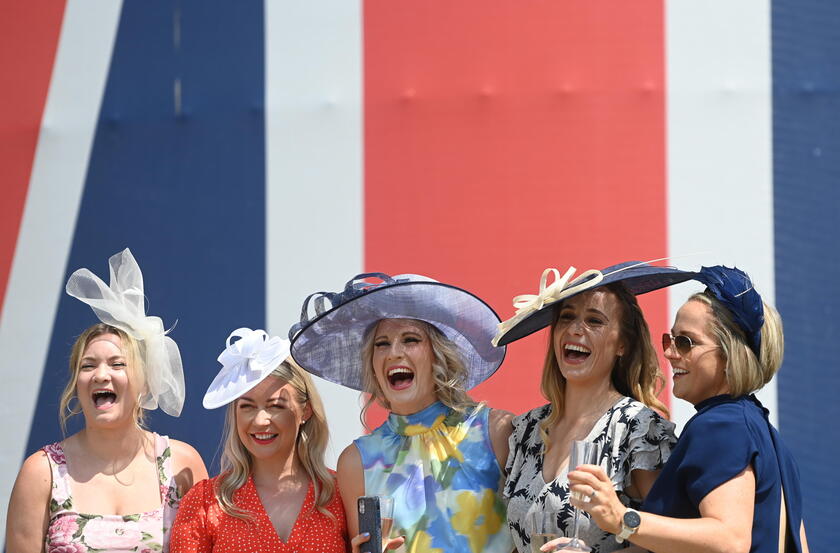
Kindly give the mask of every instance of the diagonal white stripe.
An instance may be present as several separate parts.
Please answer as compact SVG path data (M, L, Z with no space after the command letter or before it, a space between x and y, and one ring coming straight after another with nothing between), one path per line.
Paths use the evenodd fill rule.
M677 264L691 268L717 264L736 265L749 273L765 300L774 304L774 237L772 171L772 129L770 0L747 0L736 2L709 0L704 2L675 1L666 3L668 195L669 252L676 256L692 252L707 252ZM694 283L671 288L669 292L671 319L690 293L701 290L701 285ZM776 383L775 379L758 394L776 424ZM680 429L694 412L693 406L674 398L672 412ZM652 329L655 334L664 330Z
M267 325L270 333L285 337L290 326L298 318L301 304L306 294L319 290L339 290L351 276L363 270L362 13L359 0L326 0L318 3L317 10L307 3L266 2L266 155L267 185ZM332 437L326 464L333 466L337 456L350 441L361 434L357 392L317 379L317 385L323 397Z
M4 444L0 456L0 505L7 505L13 482L24 456L29 433L60 295L86 173L122 4L120 0L68 0L66 7L18 240L0 322L0 374L4 374L4 385L0 387L0 419L9 423L0 426L0 443ZM6 508L0 510L0 541L5 531ZM36 416L57 417L56 413L51 409Z

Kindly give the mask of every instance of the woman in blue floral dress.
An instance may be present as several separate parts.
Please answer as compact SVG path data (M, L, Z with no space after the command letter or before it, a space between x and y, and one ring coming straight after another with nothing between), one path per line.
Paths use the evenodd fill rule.
M315 294L316 315L310 319L307 312L312 296L304 304L304 319L290 331L293 358L304 368L327 379L370 394L365 410L375 401L390 411L386 422L345 449L338 461L338 476L347 511L349 536L358 534L356 498L365 495L391 496L394 500L393 527L386 540L392 548L403 541L407 552L509 553L513 547L506 523L505 505L500 496L511 415L472 401L466 391L491 376L503 361L505 348L494 348L490 342L499 320L494 311L477 297L464 290L417 275L388 276L379 274L356 276L340 294ZM357 536L353 541L354 547L367 539ZM370 277L380 278L382 283L370 283Z

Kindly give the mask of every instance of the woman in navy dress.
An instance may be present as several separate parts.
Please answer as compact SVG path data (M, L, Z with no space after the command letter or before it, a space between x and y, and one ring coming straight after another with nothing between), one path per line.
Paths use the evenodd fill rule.
M752 393L768 383L781 365L783 350L782 324L777 311L762 301L745 272L720 266L701 269L696 278L708 286L703 293L694 294L680 309L670 334L663 334L663 347L674 372L674 395L692 403L698 411L686 425L674 451L645 500L640 513L621 505L601 468L585 464L569 474L569 480L584 499L572 502L589 513L600 527L652 552L800 552L808 550L802 519L802 501L798 470L792 456L768 420L768 412Z

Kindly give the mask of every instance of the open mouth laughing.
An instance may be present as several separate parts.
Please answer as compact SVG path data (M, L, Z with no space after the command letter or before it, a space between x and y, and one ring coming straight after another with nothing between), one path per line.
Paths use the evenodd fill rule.
M579 344L568 343L564 345L563 352L563 358L566 363L575 364L583 363L591 354L591 349Z
M106 410L113 406L117 398L117 394L112 390L103 388L94 390L91 395L95 408L101 410Z
M387 372L386 377L390 386L394 390L402 390L410 387L414 380L414 371L406 367L399 366L397 367L391 367Z
M680 377L685 374L689 374L687 373L690 372L682 368L672 367L672 375L674 380L676 380Z

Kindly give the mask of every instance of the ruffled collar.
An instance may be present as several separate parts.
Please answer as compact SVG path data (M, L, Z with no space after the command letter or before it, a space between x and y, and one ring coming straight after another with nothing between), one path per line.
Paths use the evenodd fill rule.
M451 409L440 401L436 401L429 406L418 412L408 415L399 415L392 412L388 417L387 422L390 428L397 434L405 436L412 436L422 434L439 427L444 421Z

